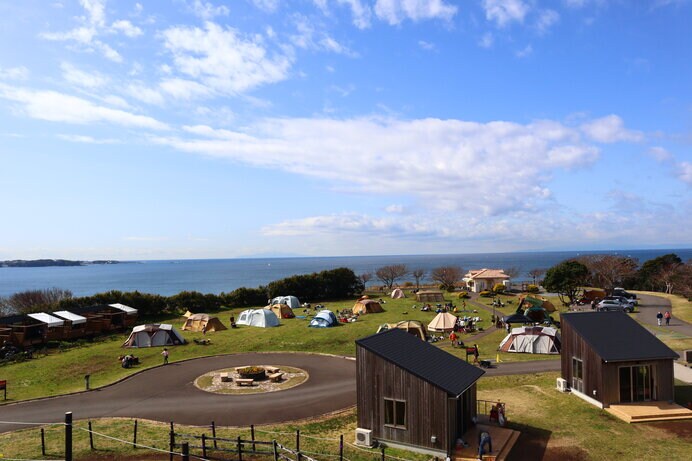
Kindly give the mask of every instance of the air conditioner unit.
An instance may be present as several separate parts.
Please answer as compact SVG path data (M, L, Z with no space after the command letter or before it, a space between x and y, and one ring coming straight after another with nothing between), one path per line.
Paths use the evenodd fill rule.
M357 428L355 432L356 437L355 441L357 445L369 447L373 446L372 430L360 428Z
M557 389L561 392L568 392L569 390L568 382L565 379L561 378L557 378Z

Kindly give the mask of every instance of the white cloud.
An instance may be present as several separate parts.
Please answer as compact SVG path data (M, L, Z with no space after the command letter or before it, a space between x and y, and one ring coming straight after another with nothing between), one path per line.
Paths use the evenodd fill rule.
M386 207L385 210L388 213L403 213L404 211L404 206L400 204L393 204Z
M316 31L314 26L310 19L302 15L296 14L293 19L296 29L296 33L291 36L291 41L293 45L299 48L326 51L344 55L351 57L357 57L358 55L346 46L340 43L323 31Z
M342 5L344 4L350 7L352 13L353 23L357 28L362 29L368 28L370 25L372 11L369 6L364 4L359 0L337 0L338 3ZM324 12L326 9L326 0L322 1L316 1L315 2Z
M623 121L619 116L611 114L611 115L588 122L581 125L581 130L589 137L597 142L608 143L623 141L637 142L643 140L643 134L639 132L626 129Z
M531 209L536 202L551 196L544 184L552 170L577 168L594 162L598 157L598 148L585 143L580 130L552 121L539 121L525 125L508 122L477 123L454 120L424 119L408 121L395 119L365 118L342 120L319 118L313 119L268 119L243 131L219 130L206 126L187 126L183 128L192 137L160 137L154 141L188 152L230 159L259 167L277 169L322 179L336 184L348 184L350 188L369 194L398 195L410 196L443 210L469 210L489 214L495 214L511 208ZM389 173L374 180L362 171L385 171ZM511 180L498 171L512 171Z
M531 44L528 45L522 49L515 52L515 55L519 58L524 58L529 56L533 53L533 49Z
M276 11L279 5L279 0L251 0L254 5L258 8L265 11L272 12Z
M523 22L530 8L526 3L521 0L483 0L482 5L485 11L487 20L495 22L499 27L503 27L512 22Z
M190 7L193 13L197 16L204 20L210 20L218 16L226 16L229 14L229 10L225 5L216 6L212 3L200 0L194 0L193 4Z
M59 134L58 138L71 142L89 144L115 144L121 142L115 139L97 139L90 136L83 135L79 135Z
M161 93L161 92L156 89L151 88L140 82L128 84L124 89L124 92L131 97L147 104L158 105L162 105L165 101L165 99Z
M420 48L426 50L431 51L436 49L436 47L434 43L428 42L423 40L419 40L418 44Z
M21 66L16 67L6 68L0 67L0 80L24 80L28 79L30 73L28 68Z
M175 78L163 80L159 85L162 91L170 95L179 100L192 100L201 97L206 97L210 96L211 92L209 88L194 81Z
M492 33L488 32L483 35L478 44L483 48L490 48L493 46L494 42L494 37Z
M457 7L447 3L443 0L377 0L374 8L376 16L392 25L397 25L407 19L414 21L418 21L432 19L438 19L449 20L457 14Z
M678 163L676 169L678 173L678 177L684 182L692 186L692 162L683 161Z
M577 9L584 7L588 1L589 0L563 0L563 2L567 7Z
M671 154L665 148L658 146L653 146L648 150L648 154L655 159L660 162L671 160L673 158Z
M142 35L142 30L138 27L133 25L130 21L126 20L117 20L111 25L111 29L122 33L128 37L133 38Z
M259 36L244 38L234 29L207 22L204 29L193 27L178 26L167 29L162 34L167 49L173 56L173 61L178 71L219 92L227 94L237 94L251 90L259 86L284 80L287 76L292 63L291 58L278 52L271 55L262 42Z
M549 31L551 27L557 23L560 19L560 15L556 11L549 9L543 10L538 14L538 18L536 22L536 27L538 31L541 35L545 34Z
M105 0L80 0L80 3L86 11L88 15L88 22L96 26L103 26L105 22Z
M108 83L109 79L97 72L90 73L79 70L71 64L64 61L61 65L61 69L65 80L70 83L86 89L94 89L102 87Z
M133 127L156 130L168 130L167 125L151 117L135 114L121 110L99 106L87 100L73 96L53 91L37 91L0 84L0 98L15 102L27 116L37 119L49 121L77 124L104 123L110 123L127 127Z

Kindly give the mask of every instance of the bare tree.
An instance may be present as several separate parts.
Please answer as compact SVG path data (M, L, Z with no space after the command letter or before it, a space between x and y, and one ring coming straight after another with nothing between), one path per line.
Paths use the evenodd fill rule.
M28 313L39 312L45 310L50 310L55 307L61 300L73 298L71 291L53 287L48 289L31 290L15 293L5 300L5 304L12 311L18 313Z
M396 281L404 277L408 274L408 267L404 264L395 264L381 267L375 272L375 276L387 287L387 289L391 290Z
M622 284L623 280L634 276L638 268L638 264L636 260L632 258L615 255L609 255L587 255L576 259L589 269L589 278L588 282L594 286L599 286L607 289L611 289Z
M373 275L373 274L369 272L361 273L359 277L363 283L364 287L366 286L368 282L372 279Z
M538 279L544 275L546 271L547 270L539 268L536 268L532 269L528 272L532 279L534 286L537 282L537 278Z
M456 266L444 266L433 269L431 273L431 279L436 282L439 283L442 289L450 291L454 289L457 283L463 279L464 273L463 268Z
M521 272L519 268L515 266L514 266L503 269L503 272L511 278L509 279L515 279L519 276Z
M674 288L676 292L685 292L685 283L689 284L689 274L688 274L690 263L685 264L679 263L672 263L662 266L652 277L654 282L664 287L664 292L670 294L674 292ZM680 288L680 290L675 289Z
M416 284L416 289L420 289L420 281L425 278L426 272L424 269L419 268L414 270L413 270L411 274L415 278Z

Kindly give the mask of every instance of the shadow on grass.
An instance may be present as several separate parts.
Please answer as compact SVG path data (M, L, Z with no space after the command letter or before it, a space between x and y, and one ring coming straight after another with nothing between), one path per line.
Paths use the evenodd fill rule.
M512 424L511 428L522 432L507 458L510 461L522 461L526 460L539 461L580 461L589 459L588 453L580 447L572 446L548 447L548 443L552 434L551 431L535 427L517 424Z
M675 401L678 404L687 408L692 408L692 384L677 382L681 384L676 384L674 389Z

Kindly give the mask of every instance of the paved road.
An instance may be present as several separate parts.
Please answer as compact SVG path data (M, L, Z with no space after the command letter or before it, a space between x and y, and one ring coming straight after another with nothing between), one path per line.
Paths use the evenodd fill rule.
M637 296L639 301L637 319L644 324L653 325L657 325L656 315L659 311L663 313L666 311L671 311L671 305L669 300L661 297L650 295L641 294ZM667 328L684 335L692 337L692 325L681 320L675 317L675 312L672 312L673 315L671 319L670 324ZM665 319L662 324L665 326Z
M209 425L211 421L224 426L248 426L252 424L267 424L312 417L343 409L355 404L356 397L355 374L355 361L336 357L306 354L272 353L268 354L242 354L195 359L150 369L111 386L89 392L7 405L0 407L0 421L51 423L63 421L65 412L72 411L75 419L111 417L130 417L192 425ZM198 376L210 371L249 364L256 364L299 367L309 372L309 379L303 384L283 391L245 395L220 395L201 391L192 384ZM0 432L12 431L28 426L12 424L0 424Z

